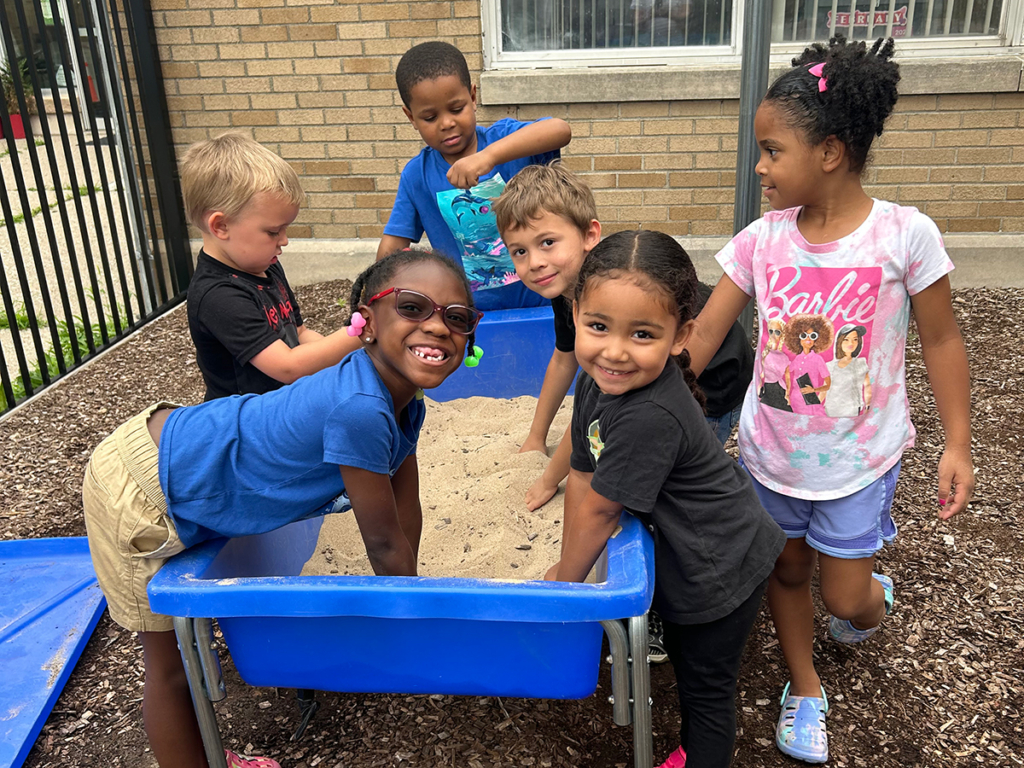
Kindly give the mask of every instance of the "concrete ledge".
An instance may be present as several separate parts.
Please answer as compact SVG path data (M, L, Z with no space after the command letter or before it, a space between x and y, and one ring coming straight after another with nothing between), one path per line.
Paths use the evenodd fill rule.
M957 267L951 275L953 288L998 287L1024 287L1024 234L972 234L944 234L945 245ZM339 279L353 279L374 261L378 241L370 239L354 240L292 240L280 259L293 286ZM713 256L729 241L728 237L677 237L693 261L699 277L706 282L715 283L722 272Z
M480 102L485 105L505 105L739 99L740 63L732 64L705 65L567 68L484 71L480 76ZM1016 92L1022 88L1022 57L1015 54L991 54L958 58L928 58L917 55L899 60L901 71L900 93L906 95ZM772 65L769 75L769 82L789 68L788 63Z

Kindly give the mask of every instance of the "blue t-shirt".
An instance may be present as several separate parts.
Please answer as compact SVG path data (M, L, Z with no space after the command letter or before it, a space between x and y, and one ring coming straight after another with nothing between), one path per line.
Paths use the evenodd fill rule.
M479 310L490 310L542 306L548 301L525 287L516 277L513 264L497 230L492 204L513 176L527 166L547 163L561 156L558 150L513 160L497 166L470 190L457 189L448 182L447 174L451 166L440 153L430 147L426 147L403 168L393 210L384 229L385 234L418 242L425 231L433 248L451 257L462 266L474 291L474 302ZM477 125L477 152L531 123L505 118L486 128Z
M425 412L423 400L413 399L396 420L392 398L365 350L356 350L337 365L265 394L233 396L174 410L164 424L159 447L159 478L176 531L187 548L214 536L234 537L268 532L295 521L342 510L349 506L338 465L349 466L391 476L415 449Z

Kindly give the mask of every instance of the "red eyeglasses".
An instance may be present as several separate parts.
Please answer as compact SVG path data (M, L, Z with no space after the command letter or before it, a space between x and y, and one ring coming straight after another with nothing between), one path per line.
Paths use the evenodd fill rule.
M444 306L436 304L432 299L421 293L410 290L393 287L376 294L367 301L367 306L391 293L395 293L395 310L400 317L417 322L423 322L432 316L435 312L439 312L446 327L455 334L468 335L474 331L484 313L464 305L454 304Z

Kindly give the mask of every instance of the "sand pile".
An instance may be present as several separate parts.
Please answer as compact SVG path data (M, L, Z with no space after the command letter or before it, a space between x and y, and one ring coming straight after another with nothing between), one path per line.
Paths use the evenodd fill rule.
M564 488L545 506L532 513L525 508L525 492L542 473L549 459L538 452L515 453L527 434L537 402L536 398L524 397L508 400L477 397L445 403L430 402L417 453L420 471L420 495L423 513L419 574L424 576L520 579L539 579L558 560L561 538ZM315 553L303 569L302 575L372 574L353 513L326 516ZM555 419L549 437L552 454L571 417L571 398L567 398Z

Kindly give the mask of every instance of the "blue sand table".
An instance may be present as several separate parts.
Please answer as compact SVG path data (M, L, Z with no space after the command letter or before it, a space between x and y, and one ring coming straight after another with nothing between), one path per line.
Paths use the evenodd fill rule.
M97 583L85 537L0 541L0 721L0 768L16 768L22 765L75 665L105 606L105 600Z

